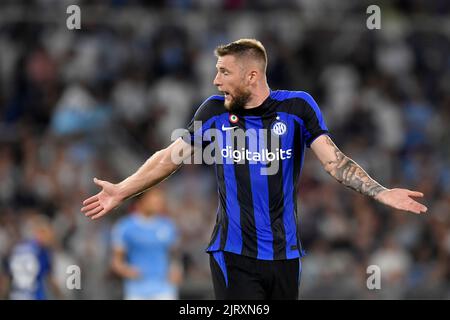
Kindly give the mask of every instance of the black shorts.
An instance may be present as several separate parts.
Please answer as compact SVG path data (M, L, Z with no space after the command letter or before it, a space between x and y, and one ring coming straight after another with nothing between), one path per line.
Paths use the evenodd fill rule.
M244 299L253 300L298 300L299 287L301 276L301 262L299 258L286 260L259 260L252 258L227 252L218 251L210 254L210 265L216 300L240 300Z

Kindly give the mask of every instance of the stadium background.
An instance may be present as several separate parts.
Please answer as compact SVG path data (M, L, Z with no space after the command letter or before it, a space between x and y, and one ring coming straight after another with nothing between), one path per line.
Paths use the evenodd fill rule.
M214 46L244 37L255 37L263 42L269 53L268 81L272 89L306 90L316 98L337 145L384 185L406 187L424 192L428 213L422 216L395 212L345 188L326 175L310 151L307 155L298 196L302 239L308 254L304 259L301 298L373 299L450 298L450 128L450 1L405 0L372 2L343 0L263 0L162 0L149 2L134 0L88 1L1 1L0 5L0 258L4 258L12 245L20 239L20 227L31 213L50 216L56 235L54 247L55 273L66 299L121 299L121 284L110 272L110 231L113 223L129 211L132 201L101 221L91 222L80 213L81 201L98 190L92 182L93 176L117 182L136 170L146 158L169 143L172 130L185 127L201 101L216 91L212 83L215 72ZM184 280L180 289L181 298L203 299L213 297L207 257L204 252L214 223L217 200L214 170L205 166L186 166L164 183L171 214L181 232ZM65 290L65 265L78 264L82 271L82 290ZM72 4L80 5L82 29L71 31L66 28L66 7ZM381 290L368 291L366 268L371 264L380 265L382 273ZM369 4L379 4L382 16L381 30L368 30L366 9Z

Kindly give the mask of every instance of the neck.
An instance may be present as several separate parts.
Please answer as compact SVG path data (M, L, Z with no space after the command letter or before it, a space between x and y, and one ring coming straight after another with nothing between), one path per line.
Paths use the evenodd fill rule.
M245 106L244 105L244 109L250 109L255 108L261 105L267 98L270 94L270 89L267 83L264 83L261 87L257 88L252 94L249 100Z
M139 215L144 218L146 219L151 217L153 216L153 212L139 212Z

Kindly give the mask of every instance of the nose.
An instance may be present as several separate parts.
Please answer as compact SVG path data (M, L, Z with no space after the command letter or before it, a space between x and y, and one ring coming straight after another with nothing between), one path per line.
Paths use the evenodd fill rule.
M219 79L220 78L220 74L218 73L217 73L213 81L213 84L218 87L221 86L221 83Z

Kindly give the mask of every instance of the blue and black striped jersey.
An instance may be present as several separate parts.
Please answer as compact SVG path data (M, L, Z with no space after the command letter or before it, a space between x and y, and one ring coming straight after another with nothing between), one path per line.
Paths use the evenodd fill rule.
M296 197L299 178L303 162L305 147L309 147L317 137L328 132L319 107L312 97L304 91L270 91L269 97L259 106L251 109L242 109L232 114L225 109L223 96L211 96L200 106L188 127L189 134L184 137L185 141L195 145L201 145L204 151L208 146L214 146L215 164L218 187L219 201L216 223L207 251L212 252L222 250L264 260L276 260L297 258L305 254L299 238ZM244 132L244 138L242 142L237 141L237 131Z

